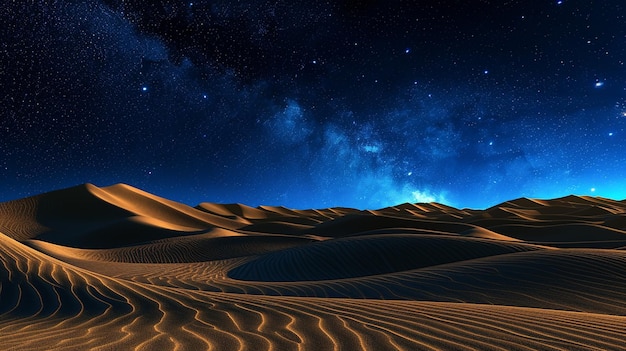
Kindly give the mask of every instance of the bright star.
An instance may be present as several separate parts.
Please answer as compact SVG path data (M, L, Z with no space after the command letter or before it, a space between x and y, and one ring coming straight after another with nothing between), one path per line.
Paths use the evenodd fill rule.
M591 192L595 192L596 190L596 188L591 188L591 190L590 188Z
M482 73L487 74L490 72L488 70L483 70L485 71Z
M143 88L142 86L142 91L145 91L143 92L147 91L148 88L145 86Z
M613 132L611 132L607 135L612 136L613 136Z
M595 83L595 87L598 88L603 86L604 84L604 82L599 81Z
M410 49L408 47L405 51L406 54L410 53Z

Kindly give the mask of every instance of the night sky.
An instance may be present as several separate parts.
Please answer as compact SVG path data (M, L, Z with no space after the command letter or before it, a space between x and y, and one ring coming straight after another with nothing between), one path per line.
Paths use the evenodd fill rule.
M503 1L382 1L296 1L278 0L162 1L114 0L90 1L8 1L0 3L0 202L88 182L101 186L122 182L191 206L204 201L309 208L336 206L375 208L406 202L441 202L457 207L484 208L519 196L547 198L570 194L602 196L617 199L626 198L626 4L623 0Z

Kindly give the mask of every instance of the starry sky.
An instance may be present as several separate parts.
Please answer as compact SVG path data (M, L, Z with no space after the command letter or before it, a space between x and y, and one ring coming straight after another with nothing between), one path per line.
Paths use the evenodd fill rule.
M336 206L378 208L405 202L440 202L457 207L483 208L521 196L547 198L574 194L626 199L626 4L621 0L462 1L344 0L331 1L243 0L190 1L100 0L86 1L46 0L38 1L2 1L0 13L0 202L88 182L101 186L122 182L191 206L204 201L309 208Z

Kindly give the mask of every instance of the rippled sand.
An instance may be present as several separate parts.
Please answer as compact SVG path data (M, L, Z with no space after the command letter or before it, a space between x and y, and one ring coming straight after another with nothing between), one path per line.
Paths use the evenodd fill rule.
M204 203L194 208L158 197L126 185L99 188L90 184L0 204L0 344L3 349L28 350L78 349L117 350L386 350L477 349L482 350L623 349L626 338L626 203L600 198L571 196L552 200L516 199L485 210L461 210L438 204L408 204L372 211L337 208L301 211L278 207L252 207Z

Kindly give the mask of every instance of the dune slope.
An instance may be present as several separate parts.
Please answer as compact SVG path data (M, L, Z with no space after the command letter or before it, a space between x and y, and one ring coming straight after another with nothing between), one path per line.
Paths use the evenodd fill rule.
M0 344L6 349L33 350L135 349L224 350L413 350L462 349L498 350L567 349L623 349L626 325L626 203L602 198L570 196L552 200L515 199L484 210L455 209L441 204L406 204L368 211L341 208L302 210L265 206L254 208L239 204L201 204L194 208L168 200L122 184L101 188L88 184L0 204Z

